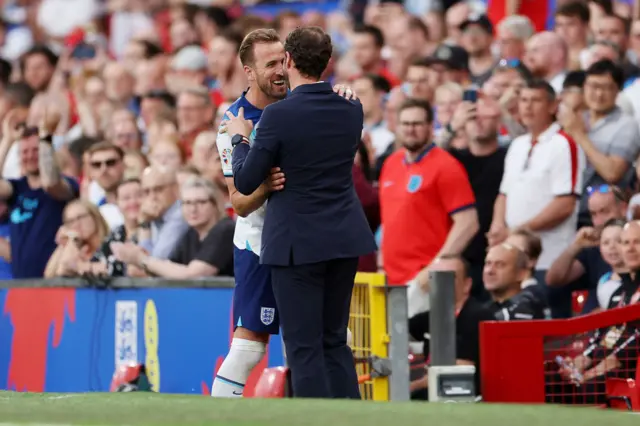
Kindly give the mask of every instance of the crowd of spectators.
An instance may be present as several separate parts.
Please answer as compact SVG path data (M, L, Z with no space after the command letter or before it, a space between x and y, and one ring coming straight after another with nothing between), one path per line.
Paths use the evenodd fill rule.
M384 271L390 283L409 285L410 332L418 342L428 335L429 271L444 267L455 270L460 362L478 364L478 322L488 319L506 320L571 317L573 291L588 291L584 313L613 307L613 296L635 304L623 282L638 266L630 260L640 238L622 235L631 222L640 218L637 159L640 153L640 18L630 4L608 0L558 0L553 25L546 30L526 11L501 17L478 1L352 1L331 13L284 11L271 20L244 12L245 1L133 0L10 0L0 10L0 172L0 278L153 276L184 279L233 274L234 213L222 172L222 161L216 147L216 132L228 106L246 90L247 79L236 53L245 34L257 28L274 27L283 39L297 26L318 25L331 34L336 49L324 79L354 87L364 109L364 132L352 172L357 192L379 245L377 254L360 259L362 272ZM411 385L417 391L427 386L424 377ZM418 343L414 350L427 353L428 344Z

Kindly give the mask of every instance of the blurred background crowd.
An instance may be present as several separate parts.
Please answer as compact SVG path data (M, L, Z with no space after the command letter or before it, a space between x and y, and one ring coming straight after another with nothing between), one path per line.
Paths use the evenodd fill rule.
M73 276L154 276L183 279L233 274L234 213L225 183L216 143L217 130L228 106L248 88L237 53L244 36L253 29L274 27L284 40L290 31L303 25L320 26L331 34L335 52L323 80L352 86L363 104L364 132L353 170L357 193L380 245L377 254L361 259L361 271L383 271L390 282L408 284L412 336L424 341L430 271L442 267L457 270L457 320L476 325L467 327L459 358L477 363L477 321L560 317L619 306L624 274L640 268L640 230L625 222L640 217L637 160L640 150L640 23L637 4L628 1L600 0L517 1L399 0L278 3L270 13L260 13L260 2L239 0L4 0L0 12L0 171L0 254L1 279ZM581 305L576 308L575 291L582 291ZM427 386L417 380L414 391ZM627 304L638 300L623 294Z

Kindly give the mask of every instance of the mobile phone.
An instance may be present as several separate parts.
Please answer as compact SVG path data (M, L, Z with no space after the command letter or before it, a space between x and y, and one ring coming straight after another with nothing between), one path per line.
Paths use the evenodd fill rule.
M95 58L96 54L96 49L93 45L82 42L77 45L73 50L71 55L73 59L86 60Z
M476 103L477 101L477 90L475 89L468 89L464 91L463 97L463 101L472 103Z

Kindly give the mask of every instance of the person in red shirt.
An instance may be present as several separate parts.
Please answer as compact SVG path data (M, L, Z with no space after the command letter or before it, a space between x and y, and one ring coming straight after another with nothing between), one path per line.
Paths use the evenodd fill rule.
M397 151L388 158L383 167L380 179L380 199L382 226L382 241L381 245L383 266L390 284L404 284L413 280L437 258L442 255L460 255L477 232L479 228L474 196L466 172L461 164L447 152L433 144L433 118L432 107L425 100L407 99L399 109L397 137L403 149Z

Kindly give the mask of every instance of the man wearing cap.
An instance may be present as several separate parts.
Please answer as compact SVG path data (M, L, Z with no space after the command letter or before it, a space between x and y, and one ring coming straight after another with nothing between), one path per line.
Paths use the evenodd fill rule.
M496 63L491 51L491 47L493 40L493 26L489 18L485 15L472 14L461 24L460 28L462 32L461 44L468 53L469 57L469 70L472 83L478 86L482 86L491 76Z
M207 68L208 64L207 55L199 46L191 45L180 49L171 62L172 78L168 80L173 82L181 86L188 85L208 86L207 81Z
M459 46L452 45L440 44L436 49L433 55L426 59L426 63L429 68L439 74L438 85L445 82L454 82L465 86L469 81L469 56L466 50Z

